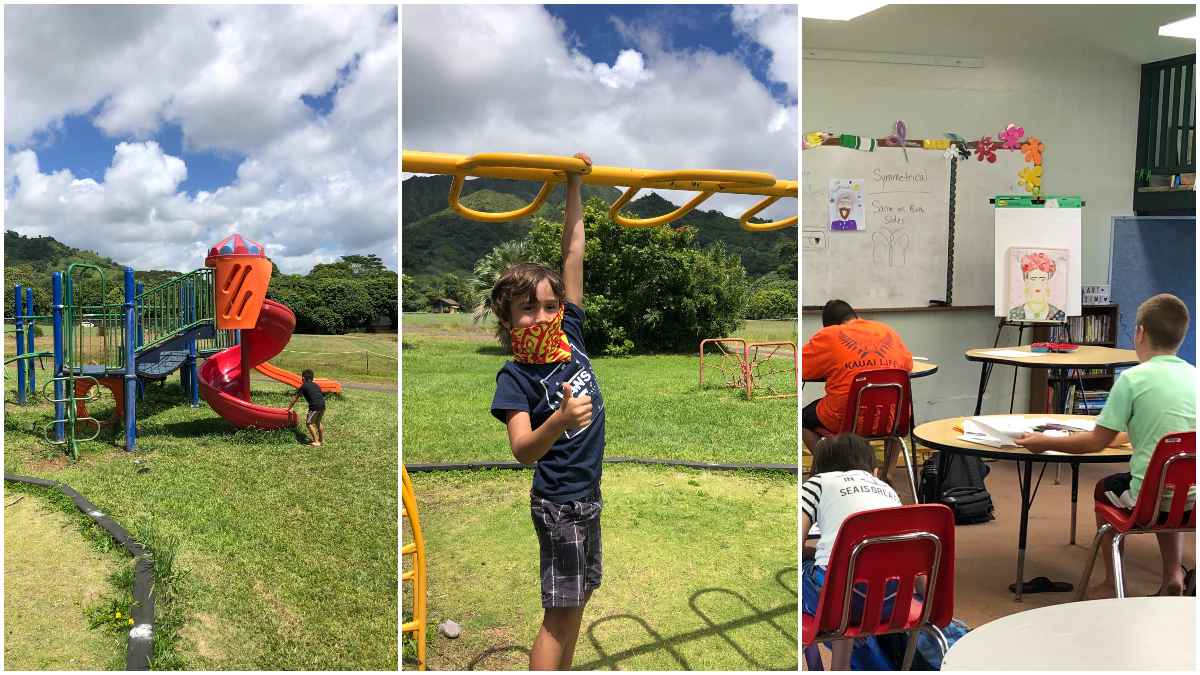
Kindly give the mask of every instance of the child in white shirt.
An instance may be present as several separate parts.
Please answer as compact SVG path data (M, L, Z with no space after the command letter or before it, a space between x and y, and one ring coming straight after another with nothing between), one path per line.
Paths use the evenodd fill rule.
M805 540L814 523L819 527L820 537L815 550L806 549L801 572L802 612L815 617L832 547L841 525L849 516L862 511L901 506L901 501L893 489L877 477L876 456L870 443L857 435L843 434L831 439L822 440L815 448L811 478L802 485L802 534ZM849 670L853 641L840 640L832 642L834 670ZM891 581L885 591L884 615L890 613L899 582ZM861 612L862 598L858 588L852 601L852 613Z

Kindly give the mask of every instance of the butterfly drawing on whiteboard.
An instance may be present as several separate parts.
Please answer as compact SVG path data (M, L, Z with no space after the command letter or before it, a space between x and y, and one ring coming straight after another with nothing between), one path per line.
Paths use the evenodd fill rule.
M893 231L881 227L879 231L872 233L871 238L874 245L872 256L875 263L879 264L887 260L887 266L901 268L905 266L905 252L909 245L909 238L907 234L903 234L904 227Z

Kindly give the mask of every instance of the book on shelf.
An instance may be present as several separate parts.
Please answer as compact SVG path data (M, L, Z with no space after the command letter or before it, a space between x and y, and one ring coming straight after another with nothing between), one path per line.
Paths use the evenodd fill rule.
M1069 328L1070 340L1064 327L1060 325L1052 327L1050 333L1050 341L1057 342L1087 343L1108 341L1111 316L1107 315L1084 315L1086 316L1069 317L1067 323Z

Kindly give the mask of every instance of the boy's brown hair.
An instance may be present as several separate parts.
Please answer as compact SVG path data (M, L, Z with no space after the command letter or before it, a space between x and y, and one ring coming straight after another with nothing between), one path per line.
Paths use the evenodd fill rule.
M811 472L813 476L832 471L843 471L860 470L872 473L876 468L876 455L870 442L858 435L846 433L827 439L822 439L815 448Z
M1175 351L1183 344L1189 324L1189 312L1184 302L1174 295L1168 294L1159 294L1142 303L1137 312L1136 325L1143 327L1151 347L1156 350Z
M561 304L565 295L565 285L560 274L544 264L525 262L514 265L501 274L492 289L490 299L490 309L498 319L511 323L511 300L516 299L536 299L537 288L544 279L549 281L553 292ZM496 338L507 346L511 346L509 330L497 321Z

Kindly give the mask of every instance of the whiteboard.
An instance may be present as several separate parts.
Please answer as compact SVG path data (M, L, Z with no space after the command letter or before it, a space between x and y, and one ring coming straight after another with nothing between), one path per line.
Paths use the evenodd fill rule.
M994 208L988 201L998 195L1025 192L1016 182L1025 159L1021 154L998 150L995 164L970 159L952 164L943 150L907 149L907 163L902 149L881 147L872 152L822 145L802 152L802 305L817 306L837 297L860 309L928 307L930 300L949 301L954 305L992 305L994 285ZM830 231L830 180L860 179L863 185L866 228L861 231ZM956 227L951 239L951 206Z

